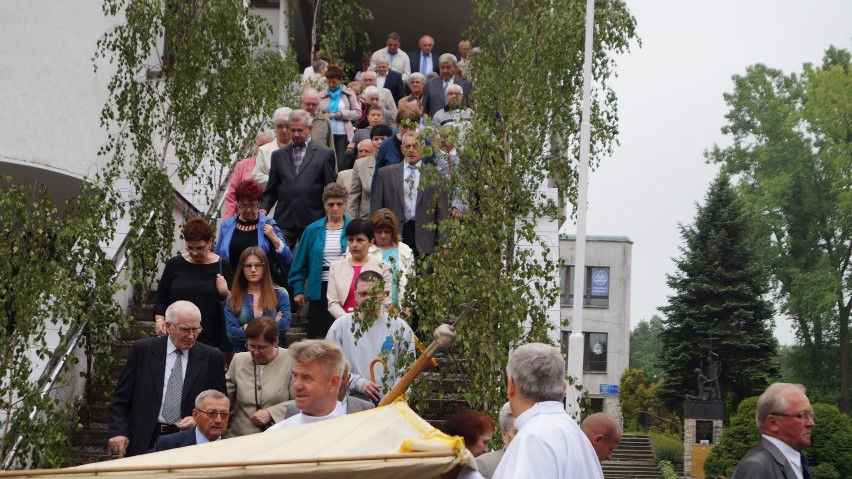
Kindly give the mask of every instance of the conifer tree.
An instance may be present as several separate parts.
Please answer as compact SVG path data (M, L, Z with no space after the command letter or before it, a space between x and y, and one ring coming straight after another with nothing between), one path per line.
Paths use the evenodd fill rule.
M721 360L719 383L722 395L731 411L743 398L762 393L770 379L777 374L776 357L777 342L771 333L773 308L765 297L768 292L767 278L758 261L749 221L727 175L719 174L706 196L704 205L699 207L693 226L680 226L684 243L681 257L675 260L679 271L668 277L667 283L676 293L669 298L669 304L659 309L665 314L660 365L668 378L658 392L666 404L678 412L686 394L697 394L697 368L706 367L706 359L712 350Z

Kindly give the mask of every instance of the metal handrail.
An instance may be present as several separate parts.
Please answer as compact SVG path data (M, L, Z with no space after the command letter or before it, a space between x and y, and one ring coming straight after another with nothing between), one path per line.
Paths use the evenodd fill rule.
M88 325L88 321L79 324L73 332L61 357L50 371L46 382L39 393L41 398L45 398L53 389L66 364L78 345ZM225 181L219 185L215 196L207 212L209 217L222 206L225 196L223 192L227 187L233 172L233 165L229 174L225 177ZM117 263L113 280L124 270L128 262L126 254L127 245L131 235L127 234L119 245L113 260L121 255ZM3 460L3 469L8 470L13 464L22 440L22 436L18 435L17 439ZM153 219L155 212L151 212L144 222L135 238L139 238L145 233L145 229ZM38 407L34 407L28 416L30 422L34 421L41 411ZM201 212L191 203L185 202L197 212ZM175 189L174 194L183 199ZM10 416L7 421L13 421Z

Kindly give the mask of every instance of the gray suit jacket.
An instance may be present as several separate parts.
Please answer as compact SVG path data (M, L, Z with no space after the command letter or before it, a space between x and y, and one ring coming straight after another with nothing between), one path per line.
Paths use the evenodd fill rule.
M482 454L476 458L476 460L479 472L484 478L491 479L496 471L506 449L502 448L498 450Z
M752 449L742 458L733 472L731 479L797 479L793 466L788 462L783 454L776 446L766 439L761 437L760 444Z
M355 160L352 172L352 177L349 189L347 212L347 216L353 219L363 218L368 219L371 213L371 189L374 170L376 160L374 155Z
M347 414L358 412L374 408L375 406L371 403L365 400L348 395L346 396L347 406ZM296 406L295 401L287 402L286 408L285 419L300 413L300 411Z
M312 139L308 144L299 172L296 174L293 158L294 145L291 144L272 153L268 182L263 194L262 209L268 211L275 206L274 218L281 229L303 229L320 218L325 214L322 198L323 187L336 180L334 151L318 143Z
M426 225L437 224L448 216L448 201L446 192L439 192L437 187L430 186L418 192L414 219L415 225L414 230L416 246L419 251L426 254L432 254L439 241L439 234L437 228L431 229L426 229ZM371 196L371 212L384 208L390 209L396 216L401 230L405 220L404 212L405 206L404 169L408 162L401 162L381 168L378 172ZM422 164L421 169L421 187L423 180L423 176L427 168L436 168L431 164ZM437 196L437 208L431 205Z

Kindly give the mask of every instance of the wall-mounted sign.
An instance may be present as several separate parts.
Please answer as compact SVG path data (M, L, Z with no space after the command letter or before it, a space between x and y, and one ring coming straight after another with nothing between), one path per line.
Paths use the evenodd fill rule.
M609 297L609 268L599 268L593 267L591 270L591 296L596 297Z

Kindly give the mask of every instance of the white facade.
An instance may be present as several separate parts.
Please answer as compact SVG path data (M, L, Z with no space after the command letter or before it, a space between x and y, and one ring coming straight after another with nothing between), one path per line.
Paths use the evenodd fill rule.
M619 418L617 392L610 386L617 386L624 371L628 368L629 360L631 265L632 241L626 237L608 237L587 235L585 263L587 271L586 293L584 300L583 327L586 343L584 358L582 383L593 399L593 405ZM570 323L573 307L571 270L576 261L574 235L560 234L560 256L569 266L562 274L561 319L569 324L561 329L565 336L571 329Z

